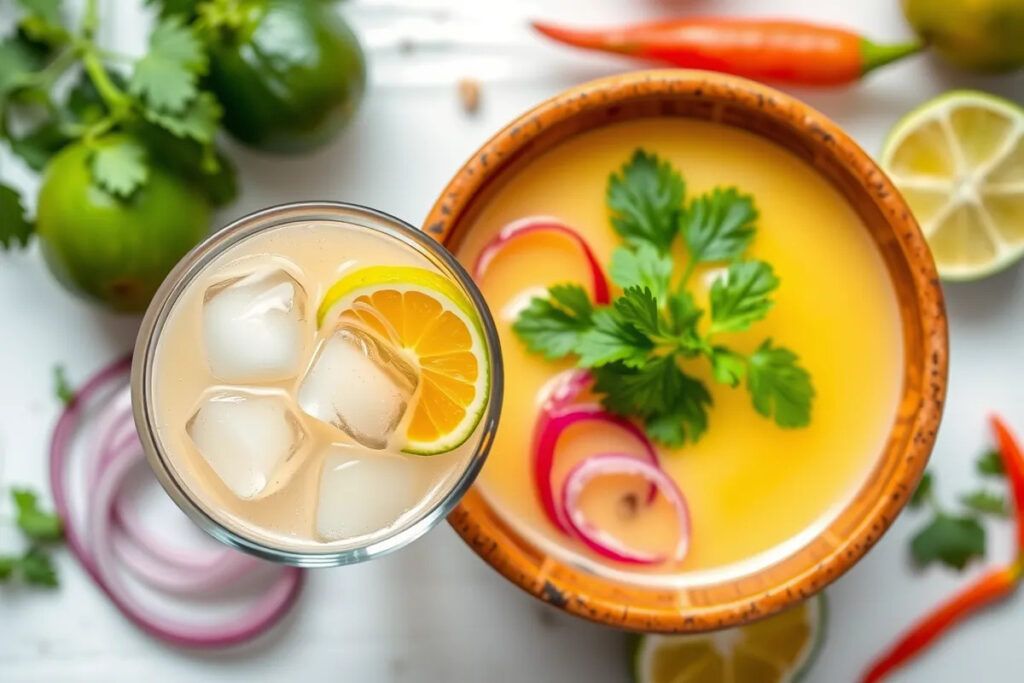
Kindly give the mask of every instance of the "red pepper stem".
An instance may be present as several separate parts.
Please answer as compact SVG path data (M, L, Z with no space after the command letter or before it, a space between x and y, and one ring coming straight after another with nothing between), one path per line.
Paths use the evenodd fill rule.
M862 58L862 75L878 68L913 54L921 50L924 45L918 42L891 44L879 44L862 37L860 43L860 51Z
M976 611L1009 595L1017 585L1021 576L1021 563L1017 561L1011 565L988 571L933 611L910 630L871 667L862 679L862 683L876 683L883 680L893 671L912 659L957 623Z

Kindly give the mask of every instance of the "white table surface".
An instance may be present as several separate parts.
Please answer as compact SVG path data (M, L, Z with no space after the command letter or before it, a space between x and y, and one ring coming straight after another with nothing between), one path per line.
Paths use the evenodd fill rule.
M169 648L139 633L108 603L65 551L58 554L62 588L52 592L0 589L0 681L165 681L280 680L287 676L297 681L627 681L622 634L565 615L523 594L487 567L444 525L412 547L372 564L311 573L306 593L286 623L255 645L224 654L197 654ZM562 49L531 36L522 19L530 15L599 24L691 12L805 17L845 24L881 40L908 37L896 0L802 2L798 0L580 0L576 2L356 1L340 6L369 45L372 85L357 119L337 141L313 155L287 160L228 145L240 172L241 198L218 214L217 225L269 204L304 199L349 200L374 206L418 224L459 164L487 137L517 113L575 83L629 68L630 64ZM138 321L106 314L68 295L53 280L34 249L0 257L0 485L29 484L45 490L45 449L58 409L51 395L51 366L62 361L75 381L131 347ZM1024 278L1019 267L979 283L947 286L952 352L949 401L933 459L941 495L948 498L973 484L973 459L986 442L985 414L999 409L1024 429L1024 307ZM828 641L810 679L827 683L853 681L863 665L916 616L979 569L960 576L940 568L914 573L907 562L906 540L923 520L905 514L864 560L828 590L831 606ZM793 91L843 125L868 151L877 151L889 126L902 112L931 96L954 87L979 87L1019 100L1024 99L1024 77L966 77L923 55L891 67L856 86L832 91ZM1018 596L959 630L895 678L899 681L1017 681L1024 666L1024 597ZM102 35L108 45L139 51L148 19L132 2L104 1ZM465 75L482 80L482 110L470 118L460 108L454 83ZM28 189L37 185L21 163L0 148L0 177ZM1010 543L1007 525L991 524L992 558L1006 557ZM1 507L0 548L13 537L8 510Z

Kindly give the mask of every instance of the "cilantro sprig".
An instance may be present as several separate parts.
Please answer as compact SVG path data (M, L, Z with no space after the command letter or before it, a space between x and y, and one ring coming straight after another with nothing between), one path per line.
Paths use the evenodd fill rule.
M780 281L768 263L744 256L756 233L757 210L753 198L734 188L718 188L687 200L685 181L674 165L640 148L608 181L606 197L612 227L625 243L613 253L608 274L623 293L609 305L595 305L579 285L561 284L551 287L546 298L533 298L512 327L528 349L550 360L575 355L579 366L592 369L604 407L617 414L641 418L651 438L671 446L698 440L707 429L711 396L705 384L692 373L692 363L710 362L713 380L735 387L744 382L756 412L786 428L808 425L815 393L811 379L795 352L768 339L747 353L727 344L729 334L745 331L770 313ZM694 271L700 264L723 264L723 271L711 284L707 305L701 307L689 289ZM681 235L685 257L677 261L675 247Z
M147 53L137 60L102 49L95 40L98 13L96 0L86 0L80 25L68 27L61 0L18 0L21 10L15 33L0 40L0 137L32 170L42 170L56 153L72 142L82 142L90 149L89 168L94 185L114 198L127 201L149 181L151 166L159 163L196 184L214 206L226 203L235 194L232 169L213 142L223 113L213 94L203 90L202 79L209 69L206 49L197 27L178 15L162 15L150 36ZM0 250L26 246L35 228L15 190L0 184ZM63 78L71 69L79 70L72 78ZM70 89L57 83L70 80Z
M19 579L26 584L47 587L57 587L58 577L46 545L63 539L63 524L58 516L40 509L37 495L28 489L13 489L10 494L16 510L16 523L22 534L29 542L27 549L19 555L0 555L0 584Z
M910 551L915 564L922 568L936 562L957 570L962 570L973 560L985 556L987 542L985 529L981 522L981 516L1004 518L1010 515L1005 493L991 490L984 486L959 496L958 501L964 512L952 511L940 503L935 491L935 476L929 471L924 474L909 502L911 509L925 509L931 512L931 519L915 533L911 540ZM1003 477L1002 463L996 451L988 451L976 460L976 469L983 477Z

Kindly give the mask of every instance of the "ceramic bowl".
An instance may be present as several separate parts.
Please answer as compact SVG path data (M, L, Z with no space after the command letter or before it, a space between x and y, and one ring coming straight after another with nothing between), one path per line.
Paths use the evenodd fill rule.
M573 614L611 626L638 631L695 632L741 624L770 614L815 594L850 568L876 543L906 503L924 469L937 433L946 389L947 363L947 329L941 289L929 249L904 199L870 157L834 123L802 102L768 87L742 79L706 72L673 70L637 72L591 82L562 93L520 116L483 145L457 173L434 204L423 229L455 250L478 208L525 163L573 135L613 123L644 117L683 117L707 120L742 129L768 139L801 158L834 185L858 213L884 259L898 299L903 330L905 370L902 395L884 450L857 494L824 530L799 550L777 562L738 579L679 589L639 587L601 578L552 558L512 530L474 488L448 517L453 527L482 558L516 585L540 599Z

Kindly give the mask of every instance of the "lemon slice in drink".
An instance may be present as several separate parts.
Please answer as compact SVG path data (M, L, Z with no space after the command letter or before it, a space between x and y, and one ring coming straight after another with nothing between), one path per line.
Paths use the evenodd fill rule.
M790 683L801 679L816 657L824 638L826 611L824 598L820 595L777 615L745 626L706 634L686 635L644 635L637 640L633 658L634 680L638 683Z
M972 280L991 274L1017 261L1024 253L1024 109L1009 101L976 91L952 91L929 101L909 113L894 126L885 143L880 162L909 203L931 247L940 275L949 280Z
M346 319L364 325L405 353L419 367L419 381L408 422L404 452L421 455L430 455L450 451L465 442L474 431L486 407L490 382L488 354L479 318L471 303L458 287L436 272L416 267L374 266L358 270L343 277L328 290L318 310L317 319L319 327Z

